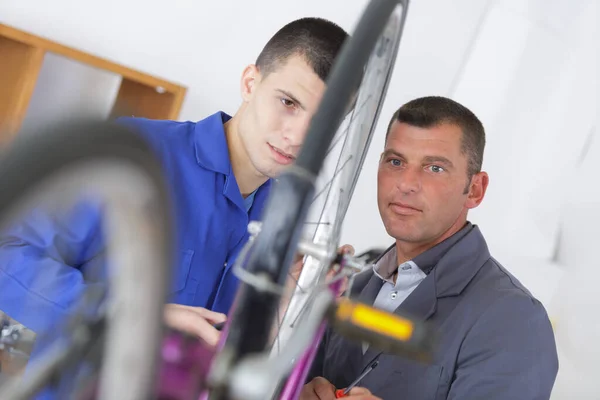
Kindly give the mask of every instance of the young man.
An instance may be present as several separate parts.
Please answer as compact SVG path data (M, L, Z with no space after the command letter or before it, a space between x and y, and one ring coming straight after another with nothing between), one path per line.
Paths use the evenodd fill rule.
M386 399L404 398L413 400L454 399L549 399L558 369L557 352L551 325L544 307L529 291L491 256L479 228L467 221L467 212L482 203L488 184L488 175L481 170L485 141L484 128L476 116L462 105L444 97L427 97L414 100L401 107L391 119L378 171L378 206L385 228L396 241L379 259L372 269L358 275L350 294L354 298L388 311L409 315L436 326L439 336L432 363L426 364L383 353L365 344L348 342L334 332L327 333L313 371L313 380L305 386L301 399L334 399L334 389L348 386L374 358L379 360L379 367L362 380L361 385L377 396Z
M175 204L177 236L171 303L165 308L165 320L171 327L195 333L210 343L216 343L219 334L211 324L225 320L239 282L230 270L247 237L247 222L259 219L273 178L294 161L325 88L325 82L334 61L348 34L332 22L316 18L303 18L287 24L272 37L254 63L244 69L240 83L242 104L233 116L218 112L198 122L157 121L138 118L122 118L119 122L136 130L153 146L163 163ZM61 323L88 286L97 283L91 276L94 269L104 268L103 250L105 246L100 230L100 213L88 204L80 204L61 217L36 214L0 238L0 310L36 332L43 332Z

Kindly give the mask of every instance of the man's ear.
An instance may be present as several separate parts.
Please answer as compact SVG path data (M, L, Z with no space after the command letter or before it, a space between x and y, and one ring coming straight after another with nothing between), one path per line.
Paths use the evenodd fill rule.
M483 201L489 182L489 177L487 173L482 171L474 175L471 180L468 190L468 194L466 204L466 208L471 209L475 208Z
M243 71L240 84L241 94L243 101L248 102L252 97L255 89L257 85L260 81L260 73L258 69L255 64L250 64Z

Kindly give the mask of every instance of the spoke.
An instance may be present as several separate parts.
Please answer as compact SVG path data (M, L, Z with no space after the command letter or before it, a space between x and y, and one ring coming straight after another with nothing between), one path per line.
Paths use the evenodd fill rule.
M348 165L349 161L353 158L353 155L349 155L349 156L344 162L341 166L334 174L332 178L324 185L323 189L317 193L311 202L311 204L319 198L332 184L335 179L342 171L346 165Z
M347 127L338 135L334 139L327 153L328 156L332 150L338 143L340 141L345 138L353 125L354 120L363 109L371 97L369 95L361 105L353 110ZM317 194L313 197L312 204L329 189L330 189L334 181L354 157L351 153L340 165L340 159L338 159L337 168L332 177ZM295 325L299 317L304 313L311 303L311 299L317 291L313 290L322 286L317 284L317 287L307 291L299 285L298 280L290 274L288 275L295 281L296 289L298 287L303 296L308 294L309 298L291 323L291 327ZM332 225L332 222L315 222L311 221L303 223L306 225ZM278 325L277 339L279 339L279 333L283 324L283 319ZM277 351L280 352L280 347L279 340L277 340ZM278 311L278 320L279 318L279 309Z
M336 276L329 280L325 280L325 281L317 285L309 291L304 293L308 293L308 298L304 305L300 310L290 325L291 327L295 326L295 325L298 320L309 307L317 294L321 290L326 289L330 285L338 281L347 277L351 278L352 273L340 271Z
M292 279L295 283L296 287L300 289L303 293L307 293L306 292L299 284L298 280L289 272L288 271L288 276L292 278Z
M389 81L403 23L402 19L399 26L389 26L397 32L386 32L379 46L372 50L376 57L370 59L365 69L356 97L352 99L351 109L345 115L326 152L326 159L315 189L315 194L310 202L311 211L304 225L308 230L319 232L323 227L327 227L318 238L320 242L338 246L340 230L340 224L344 217L368 148ZM315 270L305 271L310 277L310 283L303 281L303 287L295 291L294 296L298 296L286 313L285 318L281 322L277 333L278 347L273 349L279 352L286 351L287 342L302 320L301 317L310 314L315 304L316 295L323 290L329 290L327 286L341 279L347 279L350 286L356 269L346 265L332 277L324 273L333 266L319 263ZM313 273L322 274L313 282ZM297 281L295 287L301 287Z
M353 122L356 117L363 109L367 102L371 97L373 95L369 95L365 101L360 105L358 109L353 109L352 114L350 118L350 121L345 129L333 139L329 149L326 154L326 158L332 150L343 137L347 135Z
M326 154L326 158L330 153L334 148L335 148L337 144L348 132L351 125L349 123L347 127L340 133L335 137L334 138L330 147Z
M369 95L358 108L353 110L352 115L347 127L337 136L335 137L332 145L328 151L326 157L330 153L337 143L345 136L346 136L353 124L354 119L364 110L366 104L372 97L372 95ZM353 154L350 154L341 167L339 167L332 177L312 200L311 204L325 192L329 186L331 186L332 182L345 166L354 156ZM339 166L339 160L338 163Z
M303 306L289 326L294 327L301 315L303 315L310 306L312 299L317 291L316 289L320 289L324 286L332 282L332 281L322 284L308 290L306 290L300 286L298 280L289 273L287 274L295 281L295 285L303 295L308 295L308 298ZM353 125L355 119L358 115L365 107L366 103L370 100L372 96L368 96L365 100L359 107L354 109L347 127L338 135L334 139L327 153L328 156L332 150L338 143L340 141L345 138ZM313 198L311 205L321 196L330 189L334 181L354 157L354 154L349 154L347 158L340 164L341 159L338 159L337 168L332 177L317 194ZM278 323L277 342L277 351L280 352L280 342L279 340L280 334L284 321L282 320ZM303 224L308 225L332 225L332 222L318 222L310 221ZM279 322L279 308L276 314ZM339 279L339 277L333 280Z
M278 322L278 326L277 335L275 340L277 344L277 352L279 355L280 351L280 343L279 336L281 331L281 327L283 323L283 321L280 317L279 307L277 307L276 313L276 317Z

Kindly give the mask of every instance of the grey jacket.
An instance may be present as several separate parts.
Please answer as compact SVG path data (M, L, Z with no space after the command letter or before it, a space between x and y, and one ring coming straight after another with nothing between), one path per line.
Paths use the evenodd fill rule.
M439 336L436 355L429 365L387 354L379 354L379 366L359 384L385 400L432 400L436 399L533 400L549 399L558 369L558 360L553 331L545 309L520 282L491 257L479 227L475 226L446 252L428 275L397 310L430 322L437 328ZM347 387L380 352L371 345L363 356L360 343L348 341L329 329L325 336L309 377L323 376L339 388ZM372 304L384 282L369 270L358 275L352 289L351 296L368 304Z

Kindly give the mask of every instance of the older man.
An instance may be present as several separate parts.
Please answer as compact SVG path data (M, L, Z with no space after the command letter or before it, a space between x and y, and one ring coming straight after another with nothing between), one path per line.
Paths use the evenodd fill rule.
M349 342L334 332L327 332L313 369L312 380L305 387L301 399L335 399L335 389L346 387L376 358L380 365L359 384L376 396L385 399L431 400L435 399L540 400L549 398L558 370L557 354L552 327L543 305L491 255L479 227L467 220L468 211L482 203L488 184L488 175L481 170L485 141L484 127L472 112L456 102L442 97L427 97L414 100L402 106L391 118L378 172L378 206L385 228L395 242L375 264L373 269L358 275L350 296L385 310L409 314L436 326L439 333L438 349L431 364L425 364L383 353L364 344Z

